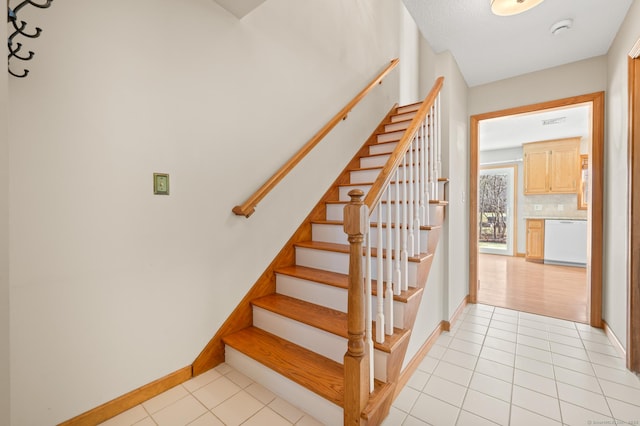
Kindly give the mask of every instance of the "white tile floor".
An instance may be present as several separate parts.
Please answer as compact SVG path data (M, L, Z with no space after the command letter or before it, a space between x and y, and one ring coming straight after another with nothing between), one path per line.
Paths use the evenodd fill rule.
M490 425L606 425L623 424L640 425L640 378L626 370L624 360L602 331L582 324L484 305L469 305L450 333L443 333L396 400L383 426L412 425L459 425L463 426Z
M606 425L623 424L640 425L640 378L624 369L624 361L602 331L582 324L482 305L469 305L450 333L442 334L396 400L383 426L452 425L471 426L494 425ZM109 426L252 425L258 426L295 425L319 425L319 422L227 365L222 365L162 394L104 423Z
M320 426L321 423L232 368L226 364L222 364L217 367L161 394L103 423L104 426L185 426L210 426L233 425L256 426Z

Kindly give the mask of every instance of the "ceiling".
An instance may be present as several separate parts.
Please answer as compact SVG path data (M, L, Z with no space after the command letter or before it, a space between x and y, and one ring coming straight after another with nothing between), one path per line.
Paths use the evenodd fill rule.
M490 0L403 0L422 33L436 53L449 50L455 58L467 83L471 87L585 59L606 54L633 0L546 0L538 6L521 14L508 17L494 16L490 10ZM573 19L572 29L553 35L549 32L552 24L564 19Z
M484 151L509 148L519 146L523 143L580 136L584 138L590 138L591 122L591 104L582 104L577 106L545 110L540 112L506 116L492 119L483 120L479 122L479 150Z

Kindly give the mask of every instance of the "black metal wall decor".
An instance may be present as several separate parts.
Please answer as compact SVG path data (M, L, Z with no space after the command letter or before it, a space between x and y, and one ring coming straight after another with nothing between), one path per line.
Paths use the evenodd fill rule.
M8 38L8 72L15 77L22 78L26 77L29 73L29 69L23 69L22 73L16 73L11 70L11 61L13 57L23 61L27 61L32 59L34 55L34 51L30 51L25 55L20 53L22 48L22 43L13 41L19 35L29 38L36 38L40 36L42 29L36 26L34 31L27 30L27 22L18 19L18 13L24 6L29 5L43 9L48 8L51 4L53 0L45 0L45 4L39 4L30 0L24 0L12 9L7 2L8 12L8 23L12 23L13 30Z

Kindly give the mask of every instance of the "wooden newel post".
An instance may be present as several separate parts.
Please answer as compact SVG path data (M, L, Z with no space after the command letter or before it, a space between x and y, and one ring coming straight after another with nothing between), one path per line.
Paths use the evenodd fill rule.
M362 265L363 241L367 230L368 216L368 207L363 204L364 191L355 189L349 192L351 202L344 207L344 229L350 244L349 278L348 297L348 348L344 358L345 378L344 413L344 425L361 425L361 415L369 399L369 361L370 355L365 345L365 298Z

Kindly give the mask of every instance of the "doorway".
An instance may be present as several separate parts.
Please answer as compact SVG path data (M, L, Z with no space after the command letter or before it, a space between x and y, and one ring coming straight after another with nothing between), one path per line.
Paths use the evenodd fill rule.
M587 240L587 267L586 271L587 293L587 322L594 327L602 328L602 208L604 117L604 92L584 95L476 115L471 117L470 130L470 157L471 161L470 174L470 225L470 269L469 298L472 303L476 303L478 299L478 288L479 230L478 217L480 170L479 165L479 125L482 120L528 113L588 103L591 105L591 128L592 140L587 153L590 159L592 171L589 175L588 207L587 214L588 219Z
M481 166L479 178L478 213L479 238L478 243L480 253L514 256L515 228L514 224L515 210L516 171L515 166L486 166Z

